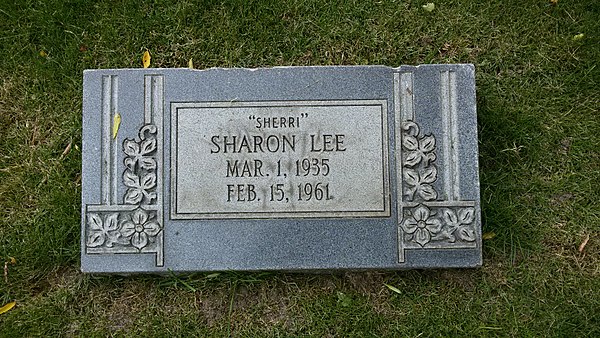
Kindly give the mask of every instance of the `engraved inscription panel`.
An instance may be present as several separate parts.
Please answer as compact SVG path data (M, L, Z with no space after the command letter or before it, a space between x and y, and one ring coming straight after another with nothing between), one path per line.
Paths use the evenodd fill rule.
M204 102L171 103L171 174L171 219L250 218L390 217L388 163L387 100L353 100L347 101Z

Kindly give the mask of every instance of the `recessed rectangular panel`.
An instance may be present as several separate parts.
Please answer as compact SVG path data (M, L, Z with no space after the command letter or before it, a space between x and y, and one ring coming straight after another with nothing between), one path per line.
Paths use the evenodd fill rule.
M377 217L390 216L388 170L387 101L382 100L365 101L296 101L213 103L172 103L172 163L175 173L172 177L171 214L173 219L239 218L270 218Z

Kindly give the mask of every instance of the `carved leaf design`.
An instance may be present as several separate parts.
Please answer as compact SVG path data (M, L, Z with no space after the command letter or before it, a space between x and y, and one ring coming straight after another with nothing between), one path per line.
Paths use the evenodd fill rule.
M422 184L419 189L418 193L420 197L427 201L434 200L437 198L437 193L435 190L431 185L427 184Z
M93 231L88 238L86 245L89 247L98 247L103 245L105 241L106 237L101 231Z
M98 214L93 213L89 213L91 214L88 214L88 224L91 230L100 231L102 231L103 227L103 222L101 218Z
M412 167L416 165L421 161L422 157L422 156L421 152L417 151L411 151L406 154L406 156L404 162L404 166L407 166Z
M151 138L142 141L140 147L140 154L143 155L147 155L151 153L156 149L156 145L157 143L155 138Z
M125 170L123 177L123 181L124 185L130 188L140 188L140 185L138 176L131 171L129 170Z
M471 242L476 240L474 239L476 239L474 230L468 227L461 227L457 232L460 238L466 241Z
M442 210L442 216L447 225L451 227L456 227L458 223L458 218L456 214L453 210L446 208Z
M140 187L143 189L147 190L152 188L155 187L156 183L156 174L154 173L149 173L142 178L140 182Z
M112 247L115 242L117 242L119 235L117 231L119 227L118 217L119 213L114 213L107 215L104 224L104 232L106 235L106 241L105 245L108 247Z
M420 183L433 183L437 178L437 170L435 167L431 166L423 169L420 173Z
M107 232L110 231L114 231L118 229L118 213L112 213L107 216L105 222L105 229Z
M143 157L139 159L140 166L141 168L147 170L155 170L157 167L156 161L153 158L149 157Z
M458 218L462 224L469 224L473 222L474 218L474 209L472 208L463 208L465 209L460 209L458 212Z
M403 145L406 150L408 150L413 151L418 149L418 142L416 137L409 135L404 135L403 140Z
M405 169L404 171L404 175L403 175L406 182L408 184L412 186L415 186L419 184L419 176L416 170L410 169Z
M129 156L135 157L136 156L140 153L140 148L138 144L134 140L126 139L123 144L123 151Z
M420 141L420 150L425 153L426 152L430 152L434 150L435 148L435 137L431 135L430 135L423 137Z
M140 189L134 188L130 188L132 189L128 189L124 197L124 203L129 204L137 204L141 202L143 197L143 193Z

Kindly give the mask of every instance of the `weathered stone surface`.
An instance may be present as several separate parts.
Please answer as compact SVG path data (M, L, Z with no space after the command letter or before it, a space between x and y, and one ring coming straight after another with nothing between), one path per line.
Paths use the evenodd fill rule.
M82 271L107 273L230 270L403 269L407 268L472 267L481 265L481 231L474 70L473 65L425 65L394 68L379 66L330 67L282 67L263 69L146 69L90 70L84 72L82 195Z

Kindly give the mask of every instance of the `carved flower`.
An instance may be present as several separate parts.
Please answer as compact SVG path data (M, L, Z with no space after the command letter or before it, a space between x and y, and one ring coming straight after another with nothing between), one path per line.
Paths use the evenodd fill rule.
M149 170L155 170L157 165L155 159L149 156L151 154L155 151L157 146L156 139L153 137L139 142L139 143L134 140L126 139L123 144L123 152L129 156L124 159L124 164L128 167L130 171L136 171L136 164L142 169Z
M89 234L87 241L87 247L99 247L103 245L110 248L119 239L118 226L118 213L107 214L103 220L99 214L91 213L87 215Z
M422 161L425 166L428 166L430 162L435 161L436 157L435 153L433 152L435 148L435 137L431 135L422 137L420 140L415 136L409 134L405 134L402 141L402 144L405 150L407 150L404 160L404 166L412 167L418 164Z
M402 226L406 233L413 235L413 239L422 247L431 241L432 235L438 234L441 230L442 225L440 219L432 217L431 211L425 205L420 205L413 210L412 214L403 221Z
M405 168L403 173L404 179L409 187L406 190L406 194L409 200L413 200L416 194L426 201L435 200L437 197L437 193L431 184L437 179L437 169L432 166L417 170Z
M156 221L150 220L149 222L149 216L147 212L138 208L132 213L131 220L124 222L120 232L124 237L131 238L131 244L138 249L144 248L148 243L148 239L157 235L161 230L159 225Z
M126 169L123 175L123 184L129 188L124 197L124 203L129 204L136 204L141 203L145 196L147 202L149 203L156 198L156 192L148 191L156 186L156 174L152 172L146 174L142 176L137 175L128 169Z
M455 242L457 236L464 241L471 242L476 240L475 232L471 225L474 219L474 208L462 208L456 212L451 209L443 209L442 214L444 220L446 224L446 229L444 232L451 242Z
M123 174L123 182L128 188L124 197L124 204L141 204L145 197L146 203L151 203L156 197L156 192L149 191L155 187L157 178L155 171L157 167L156 160L151 156L157 149L156 132L156 126L150 124L143 127L139 132L140 142L134 140L126 139L123 144L123 150L127 157L123 160L126 168Z

